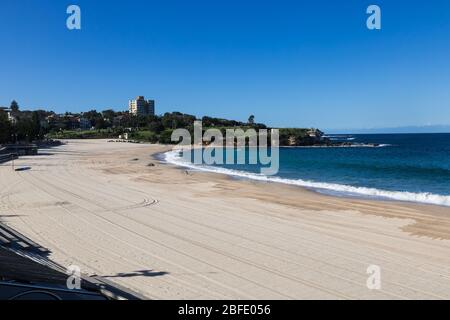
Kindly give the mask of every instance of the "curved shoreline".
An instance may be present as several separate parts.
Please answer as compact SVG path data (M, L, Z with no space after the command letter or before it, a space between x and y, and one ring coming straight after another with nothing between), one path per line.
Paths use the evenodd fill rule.
M204 165L201 166L177 160L174 155L179 151L172 150L163 152L158 155L163 161L177 166L210 173L222 174L236 178L241 178L256 181L278 183L286 185L293 185L322 194L329 196L380 201L395 201L407 203L433 205L444 207L450 207L450 196L428 193L418 193L403 191L392 191L374 188L364 187L357 187L348 185L333 183L314 182L300 179L292 179L277 177L270 177L244 171Z

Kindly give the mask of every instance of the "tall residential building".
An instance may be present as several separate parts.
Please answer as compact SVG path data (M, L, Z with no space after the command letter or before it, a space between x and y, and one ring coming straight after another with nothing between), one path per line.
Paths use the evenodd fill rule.
M155 115L155 101L153 100L145 100L144 96L139 96L134 100L130 100L129 103L129 110L130 114L135 115L141 115L145 116L150 115Z

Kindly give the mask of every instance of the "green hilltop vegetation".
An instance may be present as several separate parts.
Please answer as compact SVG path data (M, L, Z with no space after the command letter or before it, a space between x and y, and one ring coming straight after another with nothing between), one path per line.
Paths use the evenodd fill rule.
M226 129L240 128L244 130L253 129L257 131L261 129L270 129L266 125L255 122L255 118L252 114L246 122L215 118L206 116L200 119L192 115L175 112L152 116L137 116L131 115L127 112L117 112L110 110L99 112L95 110L77 114L73 113L57 114L51 111L40 110L34 111L21 111L17 102L13 101L9 108L0 108L0 144L38 141L48 139L118 139L120 135L128 134L128 139L143 142L169 144L173 143L171 139L172 132L176 129L184 128L193 133L194 121L201 119L204 131L210 128L219 129L225 137ZM325 142L320 131L315 129L295 128L280 128L280 146L296 146L321 144Z

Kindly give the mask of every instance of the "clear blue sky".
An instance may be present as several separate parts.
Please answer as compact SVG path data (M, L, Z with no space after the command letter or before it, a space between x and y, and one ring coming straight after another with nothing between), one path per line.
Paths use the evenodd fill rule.
M170 0L150 1L62 0L0 0L0 105L8 105L13 98L23 107L53 109L58 112L113 108L117 110L126 109L128 99L141 95L157 100L157 113L173 111L245 120L254 113L257 120L275 126L314 126L322 128L356 128L435 124L450 124L450 0L418 1L391 0L387 1L333 0L300 1ZM366 7L376 3L382 8L382 31L369 31L366 27ZM77 3L82 9L82 31L69 31L66 27L66 7Z

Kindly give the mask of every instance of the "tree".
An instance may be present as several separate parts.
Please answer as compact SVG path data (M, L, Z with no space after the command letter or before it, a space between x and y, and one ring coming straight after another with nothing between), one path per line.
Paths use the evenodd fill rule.
M111 109L107 109L107 110L102 111L103 118L108 120L111 123L113 123L113 121L116 115L115 111Z
M18 104L14 99L11 103L10 108L13 114L16 114L19 110L19 106Z
M104 129L108 128L107 127L106 120L105 122L104 118L100 117L101 118L97 118L96 121L95 125L95 129L99 130Z
M0 144L10 142L11 138L11 125L7 115L4 111L0 110Z
M184 128L189 126L193 124L196 119L196 117L192 115L184 114L183 114L179 112L174 112L172 113L165 113L162 118L161 121L165 129L171 129Z
M17 139L18 141L22 141L31 142L33 139L34 127L32 119L28 118L23 118L18 121L15 127L17 134Z
M149 130L153 132L158 133L162 132L164 130L164 126L162 125L161 121L159 121L155 119L156 120L151 121L148 126Z
M39 113L38 111L34 111L32 114L31 122L30 139L30 140L34 140L35 139L40 138L41 128L40 118Z
M90 121L92 126L95 127L97 127L97 121L102 121L103 117L101 113L99 113L94 109L83 113L82 116ZM102 126L103 126L103 124L99 125Z
M248 120L248 124L253 125L255 122L255 116L254 115L250 115L249 119Z

